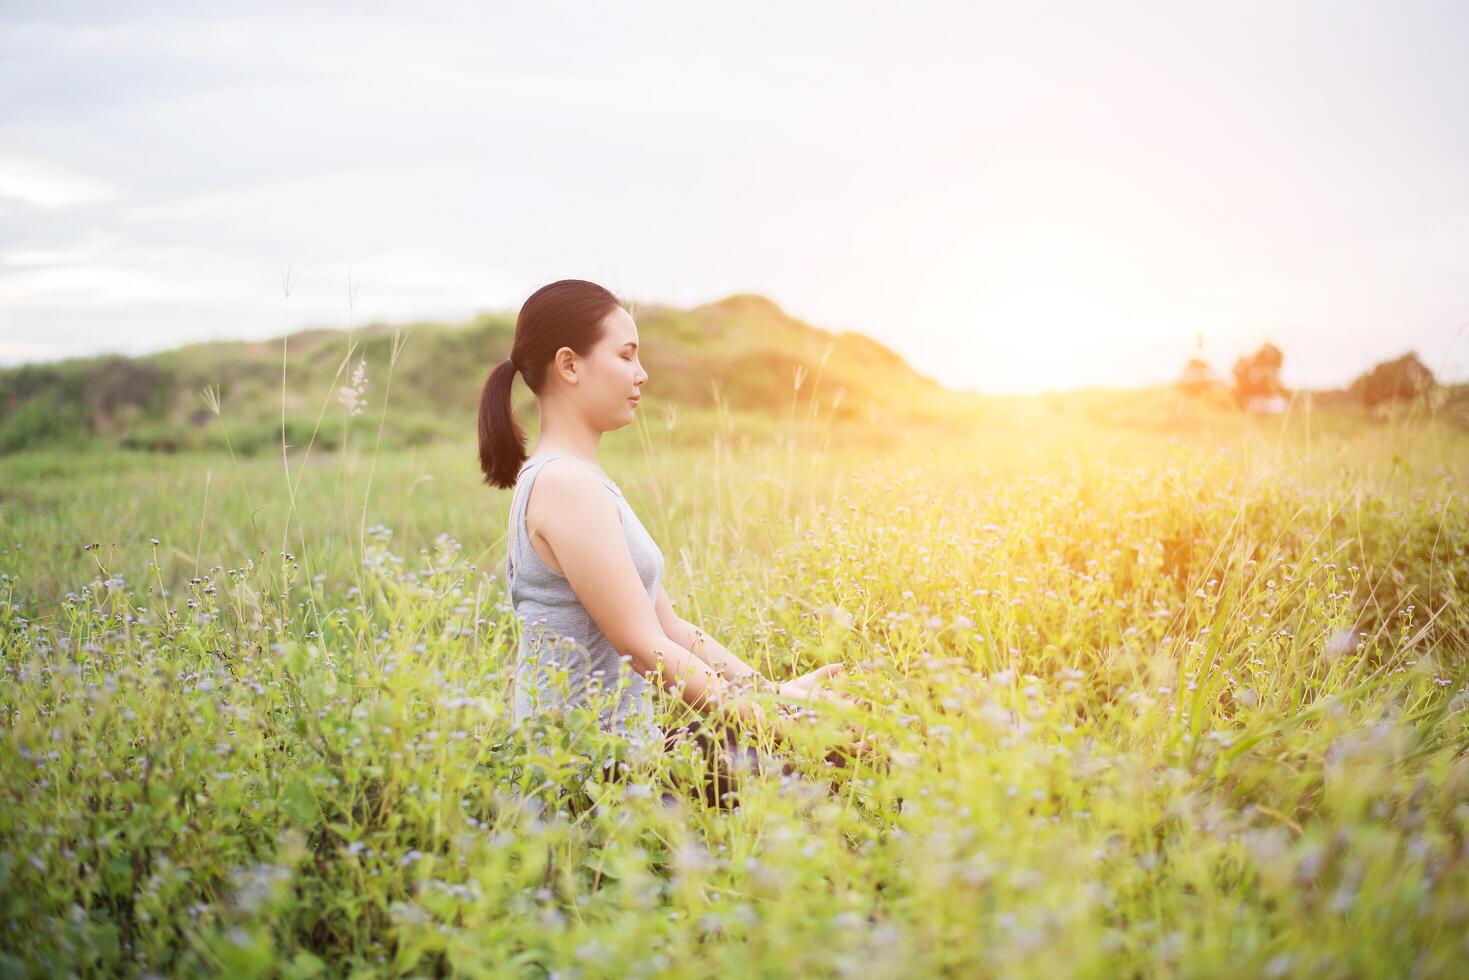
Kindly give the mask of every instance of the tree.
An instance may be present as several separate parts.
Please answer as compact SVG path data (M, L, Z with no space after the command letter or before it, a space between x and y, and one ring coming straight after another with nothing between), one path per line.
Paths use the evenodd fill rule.
M1376 407L1385 403L1403 400L1415 400L1427 396L1437 388L1437 383L1430 369L1422 363L1415 351L1411 351L1396 359L1380 363L1354 381L1350 390L1368 407Z
M1236 360L1232 370L1235 382L1234 393L1237 402L1244 407L1255 401L1284 395L1286 391L1278 376L1283 362L1283 353L1274 345L1267 342L1256 353Z
M1215 389L1222 389L1224 385L1222 380L1205 360L1199 358L1192 358L1186 364L1182 373L1175 385L1187 394L1196 395Z

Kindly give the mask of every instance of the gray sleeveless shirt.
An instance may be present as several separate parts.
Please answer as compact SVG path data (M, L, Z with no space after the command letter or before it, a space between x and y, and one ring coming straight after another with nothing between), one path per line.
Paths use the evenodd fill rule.
M612 696L599 714L601 728L648 747L663 738L653 719L650 683L622 659L587 611L564 575L548 567L532 546L525 523L527 504L535 477L544 463L565 456L587 466L579 457L560 454L527 459L517 477L511 504L511 531L505 569L510 601L521 629L515 673L512 721L517 728L528 715L552 706L583 704L597 684L606 692L615 691L621 677L626 685L619 696ZM651 603L656 601L665 558L614 482L598 472L603 483L615 497L628 549ZM553 674L565 669L564 692Z

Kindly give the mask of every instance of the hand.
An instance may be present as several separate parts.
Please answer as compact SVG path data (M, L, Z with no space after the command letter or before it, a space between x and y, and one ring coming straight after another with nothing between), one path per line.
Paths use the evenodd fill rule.
M778 694L792 698L810 701L819 699L871 709L872 703L866 699L829 689L824 682L834 679L845 670L846 664L840 663L821 667L793 680L782 683L778 688ZM856 738L851 743L832 750L828 755L828 759L845 749L853 755L859 757L869 754L874 748L860 725L849 725L848 730Z
M776 692L782 696L795 699L810 700L822 699L871 709L871 703L861 698L831 689L824 682L835 679L846 670L846 663L838 663L823 666L792 680L781 683Z
M871 709L871 701L829 689L824 683L836 678L847 666L839 663L823 666L792 680L777 684L756 674L729 683L713 712L716 718L742 729L769 732L777 743L785 744L792 739L787 727L793 720L782 709L768 714L750 693L756 691L807 703L817 700L824 700ZM837 753L844 749L857 757L865 755L874 748L859 725L847 725L855 740L831 751Z
M778 724L779 713L768 714L753 695L758 693L769 694L777 693L775 683L767 680L757 673L745 676L732 681L723 679L724 675L720 672L721 686L713 702L712 717L721 724L752 731L773 731L779 740Z
M779 695L793 698L806 699L822 696L829 696L832 692L823 686L823 682L833 679L845 669L845 664L837 663L823 666L792 680L782 682L776 690Z
M719 701L713 713L715 717L721 720L735 723L737 727L761 728L766 724L767 719L764 709L750 697L748 691L732 691Z

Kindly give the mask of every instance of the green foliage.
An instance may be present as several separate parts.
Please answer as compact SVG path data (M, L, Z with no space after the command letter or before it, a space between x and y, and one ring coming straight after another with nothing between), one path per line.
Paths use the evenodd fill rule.
M783 678L838 659L875 712L808 712L777 767L743 777L736 810L707 809L692 755L641 753L597 730L592 707L510 726L507 685L519 633L500 581L508 495L482 489L467 441L378 455L352 425L335 455L306 454L311 429L292 429L288 475L276 454L17 453L0 464L0 934L7 970L43 974L689 976L1456 975L1469 914L1469 780L1466 435L1433 419L1365 426L1337 416L1259 421L1167 393L973 401L961 429L879 444L836 439L789 404L790 424L767 428L771 414L655 416L605 438L605 463L670 559L667 585L681 612L760 669ZM833 768L824 757L847 721L862 724L879 753ZM665 697L657 714L669 726L688 713ZM612 755L628 765L622 780L601 773Z
M1283 355L1279 348L1268 342L1254 353L1238 359L1232 367L1234 382L1234 396L1242 406L1253 400L1284 394L1285 390L1279 376L1283 361Z
M395 331L378 323L353 333L316 329L269 341L198 344L143 358L105 357L0 371L0 453L84 441L95 436L135 450L177 452L225 447L227 433L236 451L247 455L279 446L283 357L287 426L304 426L306 439L324 407L339 409L335 396L358 362L366 362L368 404L378 396L377 380L387 376ZM798 400L836 404L839 418L922 417L941 390L876 341L853 334L834 335L792 318L764 297L741 296L687 310L655 305L637 313L650 378L645 389L651 400L687 408L715 409L721 397L730 408L760 413L785 404L798 372L807 379ZM412 419L385 427L383 445L399 449L471 433L486 372L507 355L513 339L514 317L487 313L460 324L414 323L401 328L410 337L394 367L396 412ZM222 434L200 403L199 391L209 385L218 390L225 417L241 427ZM518 388L519 411L535 412L529 392ZM330 451L341 440L326 434L317 444ZM288 444L303 434L288 432Z
M33 446L86 443L94 436L112 435L127 429L135 419L156 416L171 396L172 376L167 370L149 362L114 355L54 365L28 365L0 372L0 454Z
M1421 361L1415 352L1410 352L1396 359L1380 363L1354 381L1350 389L1368 408L1394 401L1411 401L1424 398L1437 388L1437 383L1431 371Z
M80 403L60 401L54 394L44 393L23 402L0 421L0 453L6 453L37 445L75 443L84 441L90 433L83 418Z

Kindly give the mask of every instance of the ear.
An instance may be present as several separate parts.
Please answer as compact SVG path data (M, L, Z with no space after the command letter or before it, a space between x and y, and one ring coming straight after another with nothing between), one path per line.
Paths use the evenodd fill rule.
M553 363L558 373L569 383L577 384L577 373L575 360L576 356L574 351L569 347L563 346L557 350L553 358Z

